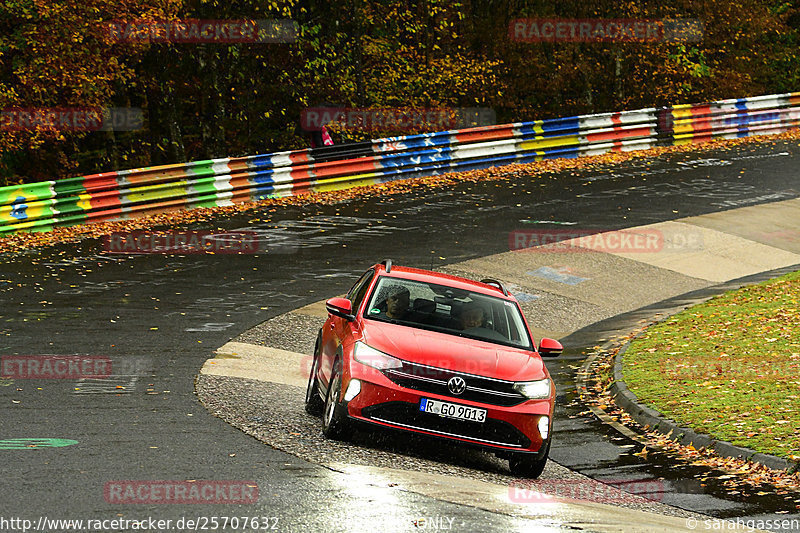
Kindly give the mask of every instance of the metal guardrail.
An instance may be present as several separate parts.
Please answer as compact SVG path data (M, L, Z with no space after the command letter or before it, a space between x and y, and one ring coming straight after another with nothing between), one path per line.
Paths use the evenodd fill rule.
M131 218L148 214L202 207L211 207L314 192L323 192L402 179L554 158L568 158L663 146L705 142L712 139L731 138L780 133L800 125L800 92L703 103L580 116L405 136L318 148L236 158L226 158L105 173L0 188L0 236L21 230L46 231L58 226Z

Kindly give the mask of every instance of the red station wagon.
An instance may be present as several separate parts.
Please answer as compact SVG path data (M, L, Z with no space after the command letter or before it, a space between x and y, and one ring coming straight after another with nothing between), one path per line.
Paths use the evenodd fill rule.
M370 268L355 284L345 298L331 298L326 304L329 315L318 336L305 399L307 412L322 416L324 435L329 438L346 438L353 424L358 422L437 437L484 448L507 460L514 475L536 478L543 472L550 445L556 389L540 356L559 356L563 347L553 339L542 339L537 350L524 317L515 298L496 280L477 281L424 270L395 266L388 259Z

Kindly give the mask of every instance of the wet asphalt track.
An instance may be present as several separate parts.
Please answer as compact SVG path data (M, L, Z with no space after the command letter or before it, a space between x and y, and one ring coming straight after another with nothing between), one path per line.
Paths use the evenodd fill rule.
M794 143L747 145L732 151L669 155L655 160L626 163L612 172L584 171L515 182L470 183L408 195L244 216L218 222L221 227L257 231L270 251L260 255L129 256L103 253L103 243L89 241L44 252L4 257L0 270L0 355L80 354L111 357L115 376L104 380L0 380L0 439L57 438L78 440L75 446L1 451L0 516L29 518L171 518L225 515L276 517L279 530L413 530L418 518L454 518L454 530L516 531L530 526L525 521L405 493L390 496L344 483L342 475L266 447L207 414L193 394L193 377L214 349L257 323L332 294L343 293L368 265L387 256L402 264L432 267L509 250L509 232L532 227L523 220L574 222L580 228L615 229L800 196L796 172L800 150ZM102 489L109 480L248 479L259 483L260 503L243 506L197 505L121 505L106 502ZM560 463L606 478L675 473L675 469L643 466L609 428L583 420L562 418L551 456ZM759 516L786 504L781 500L729 497L692 481L695 471L681 470L665 502L717 516ZM566 340L571 350L550 368L557 373L577 364L579 348L595 344L590 330ZM600 443L576 454L571 439ZM559 411L570 414L570 395L562 394Z

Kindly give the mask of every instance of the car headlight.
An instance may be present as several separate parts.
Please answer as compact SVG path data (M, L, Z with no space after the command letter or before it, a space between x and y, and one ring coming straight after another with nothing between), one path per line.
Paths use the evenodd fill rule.
M515 383L513 389L530 399L545 399L549 398L551 389L551 381L548 377L541 380L525 382L519 382Z
M396 358L375 349L361 342L356 342L354 349L354 359L359 362L380 370L384 370L402 368L402 361Z

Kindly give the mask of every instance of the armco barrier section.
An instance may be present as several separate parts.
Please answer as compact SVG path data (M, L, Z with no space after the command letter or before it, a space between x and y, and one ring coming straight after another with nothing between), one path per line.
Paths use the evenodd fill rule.
M327 191L448 172L535 161L550 158L568 158L678 144L699 143L714 139L778 133L800 126L800 92L705 103L580 116L406 136L355 143L245 157L219 159L120 171L0 188L0 236L17 230L42 231L58 226L131 218L151 213L227 205L306 193Z

